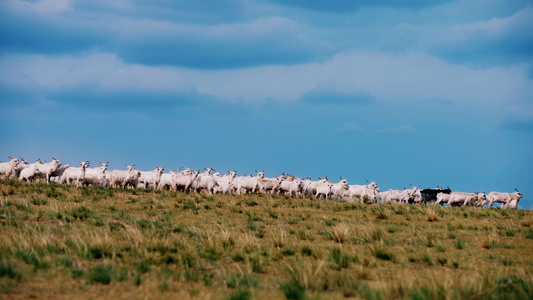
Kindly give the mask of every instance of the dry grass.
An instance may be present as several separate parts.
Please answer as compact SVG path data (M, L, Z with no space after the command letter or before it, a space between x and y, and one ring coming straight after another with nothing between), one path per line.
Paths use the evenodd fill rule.
M32 184L0 180L0 293L2 298L168 298L190 299L307 298L336 299L347 297L374 299L464 299L532 299L533 287L533 212L524 210L508 211L497 209L450 208L387 204L382 206L266 195L198 195L164 191L124 190L104 188L78 188L56 185Z
M333 229L329 232L330 234L331 239L338 243L344 243L349 238L351 231L350 227L344 223L340 223L336 225L335 225Z

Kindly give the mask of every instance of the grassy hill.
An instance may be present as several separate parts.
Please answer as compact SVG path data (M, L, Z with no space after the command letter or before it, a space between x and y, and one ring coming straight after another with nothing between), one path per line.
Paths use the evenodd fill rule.
M379 299L533 299L533 211L468 208L447 208L419 205L369 205L329 200L316 200L267 195L212 195L179 193L168 191L125 190L101 187L76 188L65 185L0 181L0 296L10 298L122 298L275 299L340 299L346 297Z

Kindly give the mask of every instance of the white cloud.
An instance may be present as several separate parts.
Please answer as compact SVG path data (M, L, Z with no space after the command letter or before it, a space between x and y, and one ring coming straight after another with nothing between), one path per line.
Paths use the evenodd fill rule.
M426 22L426 24L403 22L391 27L390 31L384 33L385 38L384 41L413 51L423 51L427 52L453 56L462 54L469 55L469 62L476 62L478 57L489 54L491 50L490 46L493 45L499 46L503 44L516 43L525 43L533 37L533 31L529 30L533 25L533 8L526 7L506 17L493 17L487 20L468 22L457 22L450 24L443 22L436 23L430 22ZM515 53L498 53L498 55L512 55ZM407 41L408 44L400 44L400 41ZM436 14L432 10L430 14Z
M243 99L250 102L260 101L267 98L289 101L294 101L323 82L329 82L355 90L364 90L376 96L378 100L402 102L440 98L459 102L467 102L480 104L499 103L511 100L521 101L533 94L533 82L527 78L527 65L518 65L510 67L496 67L489 69L475 69L460 65L455 65L440 59L421 53L394 54L379 52L372 53L364 51L349 51L338 54L330 60L320 63L313 63L290 66L269 66L236 70L213 71L187 71L188 77L195 82L201 92L229 99Z
M504 18L498 18L494 17L487 21L483 21L467 24L456 26L455 28L461 31L464 31L464 29L471 30L479 30L488 34L495 35L502 35L514 30L518 29L525 34L532 37L533 33L529 30L528 30L533 22L533 8L529 7L525 7L511 16ZM477 34L474 31L473 34Z
M533 81L527 77L528 66L520 65L487 69L477 69L452 64L440 59L419 53L412 53L395 55L388 53L371 53L363 51L342 52L324 63L312 63L289 66L269 66L232 70L199 70L171 67L156 67L125 63L115 55L96 52L78 56L49 57L38 55L3 56L0 60L0 80L3 84L16 85L30 84L47 89L57 90L91 86L113 91L130 90L173 92L196 90L202 94L211 95L218 99L235 100L251 103L272 99L279 101L295 101L324 82L347 91L365 91L374 96L378 101L410 103L414 101L432 99L447 99L459 104L466 103L481 105L529 103L533 92Z
M0 61L0 82L17 85L22 88L30 83L43 89L49 90L73 89L87 86L110 91L133 91L138 90L160 92L178 92L194 89L193 83L186 79L178 68L154 67L126 64L114 55L103 53L91 53L80 57L67 56L61 57L48 57L37 55L26 55L3 57ZM21 79L15 82L13 78Z
M127 18L117 18L107 24L120 36L135 39L166 39L185 38L195 40L202 40L211 42L224 41L232 41L236 43L241 43L247 41L267 38L292 38L286 41L293 43L297 41L304 42L315 41L315 48L317 40L313 39L312 35L306 25L284 17L264 17L242 22L215 24L196 24L146 19L139 20Z

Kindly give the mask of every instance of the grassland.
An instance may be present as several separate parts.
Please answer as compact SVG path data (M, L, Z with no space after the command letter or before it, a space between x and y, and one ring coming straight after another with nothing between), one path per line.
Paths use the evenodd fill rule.
M212 195L179 193L167 191L124 190L101 187L78 188L53 184L0 181L0 297L5 298L95 298L256 299L339 299L347 297L374 299L533 299L533 211L468 208L447 208L418 205L369 205L329 200L316 200L267 195Z

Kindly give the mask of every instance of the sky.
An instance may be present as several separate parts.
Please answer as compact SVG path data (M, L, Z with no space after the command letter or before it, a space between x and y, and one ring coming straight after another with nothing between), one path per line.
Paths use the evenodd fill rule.
M50 161L53 156L73 166L78 160L110 161L109 169L124 169L127 162L147 171L163 165L167 169L212 167L219 171L236 170L240 176L262 170L272 178L283 172L315 179L326 175L335 182L342 176L351 184L363 184L373 179L383 191L419 185L423 188L448 186L455 191L513 192L516 187L524 195L518 207L533 209L533 2L517 0L302 1L292 0L160 0L156 1L108 0L0 0L0 161L7 161L9 156L21 157L31 162L39 158Z

